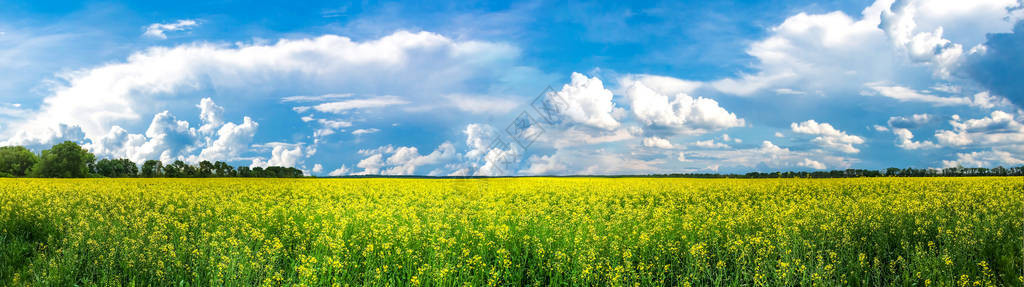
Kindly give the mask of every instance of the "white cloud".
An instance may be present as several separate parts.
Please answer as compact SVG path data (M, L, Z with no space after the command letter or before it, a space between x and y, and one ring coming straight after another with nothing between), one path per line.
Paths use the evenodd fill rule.
M502 114L507 113L518 106L519 102L510 99L505 97L496 97L477 95L453 94L445 96L455 108L460 110L476 114Z
M349 173L351 171L344 165L332 171L327 175L331 176L343 176Z
M233 160L238 158L243 152L247 151L247 148L253 139L258 127L258 123L254 122L248 117L244 117L241 124L227 123L221 126L217 133L218 138L211 143L207 148L203 149L199 155L199 160Z
M826 167L823 163L813 160L805 158L797 165L801 166L815 169L822 170L826 169Z
M846 168L858 161L855 159L830 155L821 150L805 151L793 151L787 148L780 147L769 141L762 141L760 146L752 148L743 148L720 150L692 150L687 152L687 159L691 166L695 166L705 170L717 171L722 167L738 167L764 169L783 169L799 167L808 167L813 168L828 166L835 168ZM822 165L818 167L814 162Z
M61 74L62 80L53 86L52 92L30 116L6 122L0 137L13 138L19 133L32 138L53 138L59 135L61 125L80 127L87 139L96 139L107 134L114 125L124 126L136 122L146 114L155 114L207 89L216 90L220 101L247 103L262 96L270 96L281 90L319 91L346 90L362 94L402 94L401 98L394 96L380 96L323 103L314 106L326 112L336 112L363 107L376 107L431 100L436 94L449 94L467 88L470 82L494 79L512 70L522 74L524 68L512 66L519 53L518 49L506 44L474 41L456 41L434 33L399 31L385 37L360 42L334 35L303 39L287 39L268 44L259 43L230 45L210 43L197 43L168 47L154 47L132 55L125 61ZM393 79L419 79L405 83Z
M167 37L165 33L173 31L182 31L189 30L199 25L195 20L182 19L184 20L179 20L173 23L155 23L147 26L144 35L150 37L161 39L166 39Z
M354 95L350 93L341 94L331 93L315 96L292 96L281 98L281 102L318 102L333 101L341 99L349 98Z
M754 72L712 82L711 87L721 92L738 95L756 95L763 90L775 90L775 94L798 95L821 91L827 94L844 94L858 89L862 84L888 80L936 77L949 79L959 67L964 54L971 53L963 47L975 47L984 42L987 33L1008 33L1023 13L1012 8L1020 6L1018 0L984 0L972 1L934 0L906 1L878 0L861 11L860 17L856 19L840 11L818 14L801 13L787 18L780 24L771 28L767 38L751 43L746 52L755 58ZM922 75L918 66L931 70Z
M531 156L528 160L528 167L517 173L525 175L572 175L576 174L599 175L630 174L648 174L659 170L658 165L664 162L660 160L641 160L626 154L617 153L603 149L592 150L570 149L560 149L553 154L541 156Z
M775 137L779 138L783 138L786 136L783 133L779 132L775 132L774 135Z
M269 160L259 157L252 160L250 167L266 167L270 166L295 167L304 159L306 154L303 151L301 144L293 144L273 142L257 146L260 147L268 147L272 148L271 152L271 156Z
M951 146L961 146L972 145L976 147L994 147L1024 145L1024 124L1012 114L1001 111L992 111L990 116L977 119L970 119L966 121L961 121L959 116L954 115L950 123L954 130L940 130L936 131L935 137L942 145Z
M906 87L889 85L877 82L875 83L868 83L866 86L875 92L864 92L865 95L878 95L894 99L900 102L916 102L927 103L936 106L969 106L990 109L996 107L1013 105L1009 101L1001 97L991 95L987 92L976 93L973 97L940 96L931 94L929 91L917 91Z
M321 173L323 170L323 166L320 164L315 164L311 172L317 174Z
M897 116L890 117L887 123L889 127L900 128L916 128L929 122L932 118L932 116L928 114L915 114L909 117Z
M687 160L684 152L679 152L677 158L678 161L682 162L686 162Z
M323 103L311 107L316 111L328 113L343 113L355 109L379 108L394 105L399 105L408 104L409 102L398 97L392 96L380 96L368 98Z
M429 165L436 165L455 158L456 154L454 145L448 142L444 142L436 149L429 154L421 155L416 147L405 146L396 148L386 147L380 147L374 151L370 151L371 155L359 162L356 166L364 169L360 174L410 175L415 174L418 167Z
M731 148L730 146L724 143L720 142L715 142L714 139L709 139L707 140L694 142L693 146L704 148L709 148L713 149L718 148Z
M548 130L540 136L538 141L551 142L553 147L557 149L565 148L584 145L591 145L618 142L633 139L639 136L643 133L642 129L638 127L621 127L612 131L598 130L573 126L563 130Z
M850 81L861 81L865 78L872 77L872 73L888 70L891 63L885 56L891 53L884 34L878 27L880 10L886 4L877 2L864 10L862 19L854 19L839 11L822 14L810 14L802 13L789 17L780 24L769 29L769 37L751 44L745 52L757 59L754 72L712 82L711 86L721 92L744 96L753 95L764 89L778 90L784 88L791 94L805 93L809 91L830 90L849 86ZM865 59L869 54L884 60ZM885 77L885 73L877 73L875 77Z
M668 95L687 94L691 94L705 84L698 81L691 81L664 76L643 74L632 74L618 78L618 84L620 89L627 89L637 83L639 83L655 91L660 94ZM625 94L625 90L622 90L618 92Z
M893 128L892 131L898 138L897 146L903 149L910 150L923 149L936 148L940 146L930 141L913 141L914 136L912 132L905 128Z
M642 142L643 146L648 147L655 147L663 149L669 149L674 148L670 141L664 138L656 137L645 137Z
M362 135L368 134L375 133L379 131L379 129L374 128L370 128L368 129L358 129L353 131L352 134L357 136Z
M819 123L813 120L809 120L799 123L791 123L791 128L793 132L803 134L816 135L813 141L824 147L847 153L858 153L859 149L855 148L853 144L864 144L864 139L858 136L850 135L845 132L835 129L831 124L825 123Z
M1024 165L1024 157L1022 157L1020 153L1013 153L1008 151L994 150L965 153L957 153L957 158L954 160L943 160L943 167L950 167L962 166L967 167L992 167L997 165L1010 166L1015 166Z
M649 88L641 82L635 81L626 91L626 96L629 100L634 116L646 125L673 128L677 130L701 133L708 131L744 126L745 122L734 114L729 112L720 106L715 100L701 97L693 98L685 94L666 95Z
M609 90L605 89L601 80L596 77L591 78L579 73L573 73L569 84L563 85L562 89L556 93L566 105L561 113L574 122L601 129L610 130L617 128L620 124L612 115L615 105L613 101L613 93Z
M965 46L972 46L983 42L987 33L1009 32L1013 25L1020 17L1012 11L1022 5L1016 0L937 1L909 0L895 2L881 14L880 28L884 30L895 47L906 54L911 61L934 65L936 76L947 77L961 64Z
M212 132L223 124L222 115L224 111L223 107L216 105L211 98L203 98L197 106L200 110L200 119L203 124L198 131L201 133L207 134Z

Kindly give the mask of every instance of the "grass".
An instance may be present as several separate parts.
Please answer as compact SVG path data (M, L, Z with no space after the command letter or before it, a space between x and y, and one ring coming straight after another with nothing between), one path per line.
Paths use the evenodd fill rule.
M349 285L753 285L956 286L1023 285L1024 178L978 178L767 179L763 180L621 178L391 179L0 179L0 285Z

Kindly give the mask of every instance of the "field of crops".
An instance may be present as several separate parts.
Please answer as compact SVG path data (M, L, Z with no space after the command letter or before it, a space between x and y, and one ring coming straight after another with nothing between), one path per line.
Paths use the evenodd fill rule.
M1024 259L1024 179L1018 178L922 178L729 180L725 179L621 179L593 178L438 179L0 179L0 285L306 285L628 285L843 285L958 286L1023 285Z

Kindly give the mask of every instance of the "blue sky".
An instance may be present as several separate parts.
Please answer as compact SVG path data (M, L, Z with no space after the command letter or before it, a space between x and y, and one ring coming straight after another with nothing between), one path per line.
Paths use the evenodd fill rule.
M1017 79L1024 67L1019 51L1024 47L1024 10L1019 0L953 1L873 1L823 1L455 2L293 2L210 1L196 3L0 1L0 116L0 145L23 145L39 150L61 140L76 140L101 157L197 161L220 160L247 166L292 165L315 175L376 174L460 175L633 174L684 172L730 172L905 167L1024 165L1024 88ZM545 111L533 107L543 100L555 108Z

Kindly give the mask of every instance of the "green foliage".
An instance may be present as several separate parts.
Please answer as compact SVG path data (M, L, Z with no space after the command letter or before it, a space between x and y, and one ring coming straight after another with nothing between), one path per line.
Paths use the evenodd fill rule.
M88 176L90 172L90 167L95 160L95 156L87 150L72 141L66 141L53 146L49 149L42 152L40 159L33 168L31 174L34 177L69 178L83 178Z
M97 174L107 177L133 177L138 175L138 168L135 163L128 159L102 159L96 163L95 168Z
M26 176L34 165L38 162L37 156L32 152L26 148L21 146L5 146L0 148L0 178L4 174L11 176Z
M141 171L141 177L159 177L163 176L163 165L161 161L155 160L148 160L144 162Z

